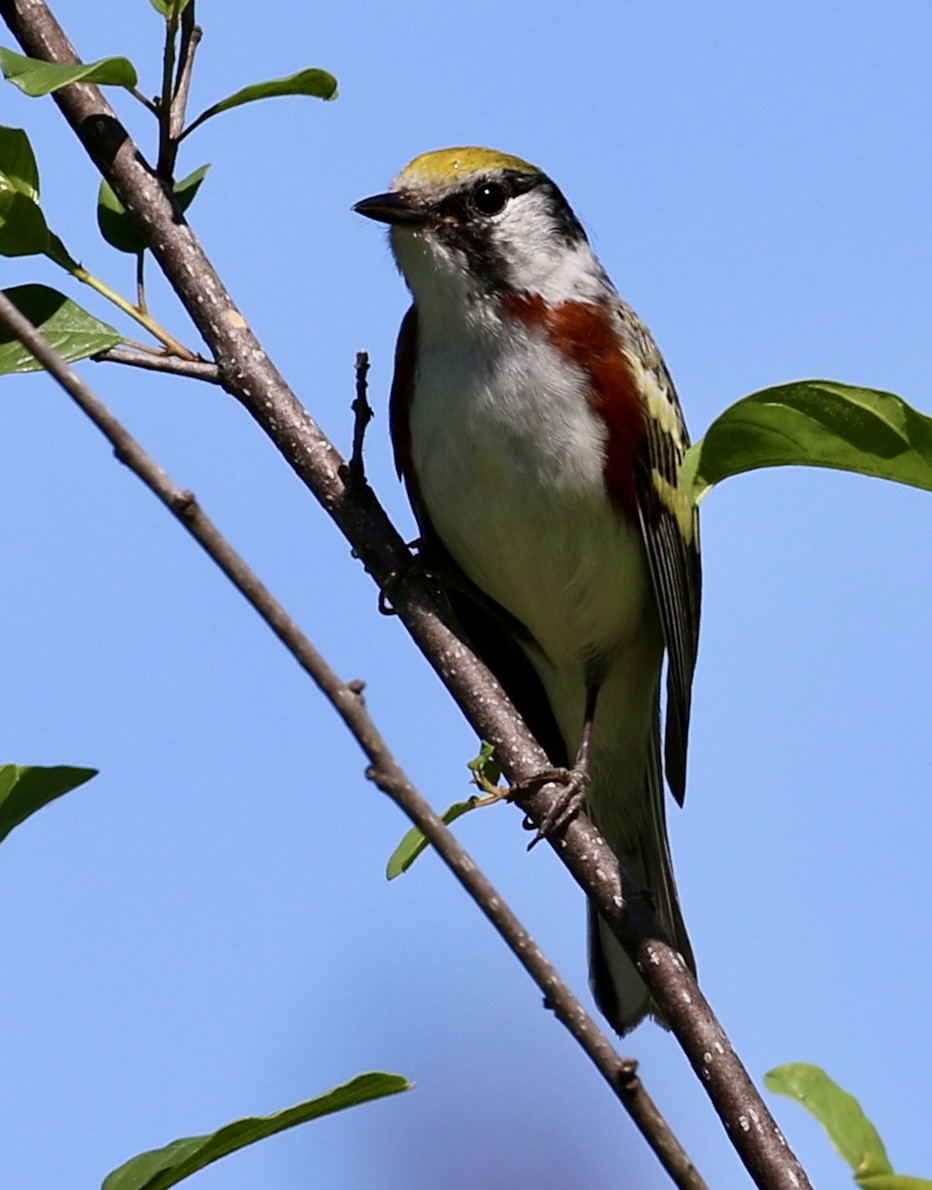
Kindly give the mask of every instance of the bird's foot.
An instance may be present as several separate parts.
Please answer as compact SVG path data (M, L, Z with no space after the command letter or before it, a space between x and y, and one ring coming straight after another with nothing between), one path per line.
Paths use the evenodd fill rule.
M509 794L528 792L548 783L558 784L562 787L553 804L542 819L528 848L530 850L543 840L558 832L575 816L585 803L586 792L590 783L590 775L586 768L577 766L572 768L558 767L544 770L530 778L510 787Z
M384 581L379 592L378 607L380 614L388 616L396 615L393 598L395 593L402 582L421 579L435 580L442 588L442 577L438 576L437 570L424 550L422 541L418 538L406 544L410 554L400 568L391 572Z

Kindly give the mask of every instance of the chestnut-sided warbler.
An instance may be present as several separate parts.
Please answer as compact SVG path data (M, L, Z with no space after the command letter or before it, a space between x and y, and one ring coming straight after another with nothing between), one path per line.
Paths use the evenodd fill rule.
M441 572L456 575L449 596L469 641L495 673L556 765L572 762L590 813L611 847L654 897L661 921L689 966L695 967L677 899L666 830L660 739L660 678L666 650L665 773L676 800L683 803L691 687L698 642L700 575L697 516L678 480L688 438L672 380L648 329L616 292L561 191L545 174L521 159L482 148L453 148L420 155L398 175L389 191L356 203L355 211L390 225L391 248L414 298L398 339L390 416L396 464L406 484L428 557L442 558ZM590 978L599 1007L619 1033L634 1027L652 1007L645 985L616 940L590 910Z

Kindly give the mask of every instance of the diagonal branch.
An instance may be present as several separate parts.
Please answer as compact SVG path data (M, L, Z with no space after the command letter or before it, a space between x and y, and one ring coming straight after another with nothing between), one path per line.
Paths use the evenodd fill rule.
M6 296L0 290L0 320L31 351L112 444L117 458L131 469L182 524L273 631L337 711L369 760L368 776L421 829L542 991L545 1001L590 1057L678 1187L684 1190L709 1190L641 1082L635 1060L622 1058L479 867L407 777L365 707L360 682L344 682L205 513L191 492L180 489Z
M286 384L242 316L185 220L96 86L75 83L55 93L54 99L93 161L136 220L156 259L219 363L224 387L242 403L340 528L382 590L390 583L392 605L477 732L496 746L496 756L513 781L528 780L547 766L547 759L492 676L453 633L427 583L409 567L409 553L368 487L347 489L347 465ZM806 1190L810 1183L692 976L661 930L649 906L586 816L581 813L549 842L631 956L712 1101L731 1140L757 1185L768 1190ZM0 0L0 12L27 54L50 61L74 63L75 51L43 0ZM557 789L547 786L520 800L521 807L538 826L556 800Z

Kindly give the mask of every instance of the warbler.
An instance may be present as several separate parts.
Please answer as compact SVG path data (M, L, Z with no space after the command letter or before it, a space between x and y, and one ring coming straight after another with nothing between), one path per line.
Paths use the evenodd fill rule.
M414 300L400 328L390 402L390 420L396 466L406 486L427 556L447 575L451 603L472 646L494 672L557 767L573 766L569 780L585 791L586 808L613 850L653 897L661 922L689 967L696 968L678 902L666 830L663 772L675 800L683 804L692 682L697 652L701 584L697 516L678 478L688 436L672 379L647 327L616 292L566 199L550 177L518 157L479 147L458 147L421 154L397 176L388 191L359 201L353 210L390 226L390 247ZM623 1035L654 1009L645 985L614 936L589 906L590 979L598 1006L616 1030ZM666 693L661 760L661 676L666 655Z

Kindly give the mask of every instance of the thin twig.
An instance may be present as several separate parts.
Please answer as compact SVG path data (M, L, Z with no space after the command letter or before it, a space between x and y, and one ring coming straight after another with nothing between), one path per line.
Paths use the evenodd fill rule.
M167 355L147 353L119 348L111 348L92 357L97 362L109 362L196 379L215 384L220 384L220 371L217 365L206 361L194 360L190 361Z
M194 11L196 3L192 0L181 15L181 35L173 98L171 106L170 135L173 141L177 142L183 129L193 70L195 55L203 34L202 28L195 24Z
M160 176L169 186L173 179L174 167L177 150L177 143L173 141L171 134L171 114L174 70L175 66L176 41L179 18L175 5L171 4L165 17L165 40L163 52L162 77L158 106L159 116L159 141L157 171Z
M136 99L153 114L158 118L158 108L157 104L135 87L126 88L133 96Z
M404 544L369 489L347 492L344 461L286 384L233 301L188 224L176 221L174 208L145 159L97 87L79 82L55 92L53 98L94 162L135 219L152 252L221 366L224 386L241 401L347 537L357 555L382 588L392 582L391 604L480 736L491 741L510 780L528 780L548 765L548 760L489 671L456 637L426 582L408 566ZM656 919L586 815L580 814L549 842L632 957L713 1104L750 1175L761 1190L807 1190L811 1184L710 1007L678 955L665 941ZM0 0L0 12L28 55L54 62L75 63L78 56L43 0ZM553 786L546 786L517 802L536 824L541 822L559 793Z
M425 834L544 994L546 1003L582 1046L638 1127L677 1186L687 1190L709 1190L635 1073L636 1062L619 1056L607 1038L476 863L418 791L391 752L365 707L359 682L344 683L294 621L201 508L193 494L180 488L160 467L15 306L0 291L0 320L28 348L108 439L120 461L130 468L176 517L259 614L335 708L369 760L367 774Z
M356 356L355 373L356 381L355 398L351 406L354 417L354 426L352 451L347 470L348 487L357 489L365 485L366 481L363 451L366 428L374 416L374 412L368 400L367 379L369 368L369 357L367 351L359 351Z
M145 251L140 251L136 253L136 265L135 269L136 277L136 305L138 310L144 314L148 314L148 309L145 291Z

